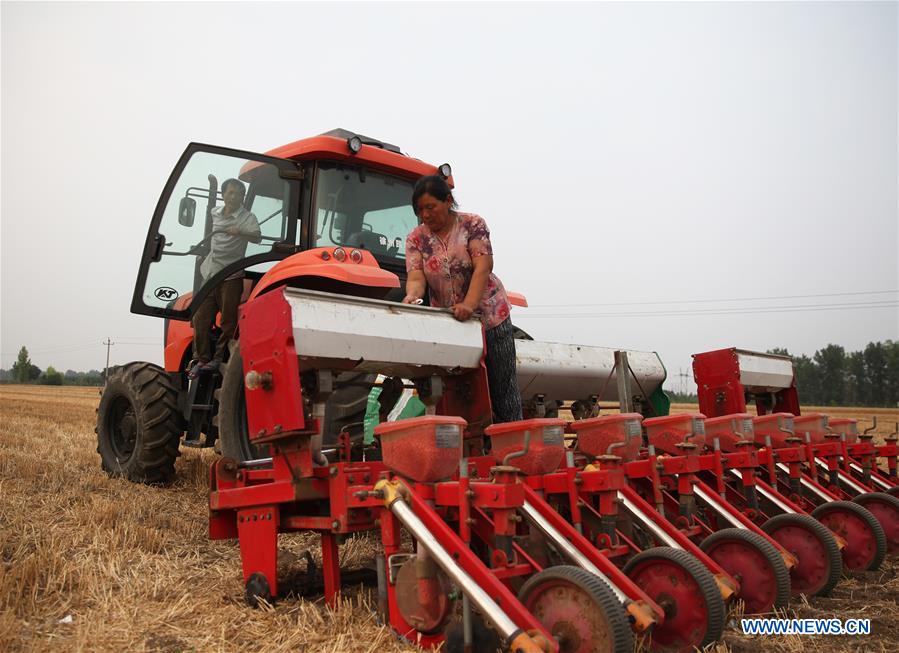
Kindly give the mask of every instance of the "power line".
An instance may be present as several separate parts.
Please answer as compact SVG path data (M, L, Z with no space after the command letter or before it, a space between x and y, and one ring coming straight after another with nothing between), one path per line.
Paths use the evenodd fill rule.
M899 302L893 301L844 304L814 304L801 306L769 307L741 307L714 309L644 311L609 313L576 313L528 314L523 312L516 316L516 320L524 318L542 319L547 318L557 319L570 318L644 317L708 316L800 312L811 312L837 310L858 310L899 307Z
M682 300L662 300L601 303L561 304L541 304L531 306L535 308L558 308L582 306L586 307L619 306L654 305L701 303L721 303L743 301L758 301L833 297L886 294L899 294L899 290L885 290L883 291L861 291L838 293L830 293L799 295L758 297L729 298Z

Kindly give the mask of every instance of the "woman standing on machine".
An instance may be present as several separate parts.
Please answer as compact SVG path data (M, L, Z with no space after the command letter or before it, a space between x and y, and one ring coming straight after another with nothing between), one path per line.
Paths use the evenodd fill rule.
M441 176L422 177L415 185L412 198L413 209L421 222L406 238L406 266L408 275L403 303L415 303L423 298L427 288L431 306L449 308L457 320L466 321L478 310L485 330L486 346L486 366L494 423L522 420L522 409L516 374L516 357L508 297L501 281L492 273L493 259L488 227L483 219L476 214L459 212L448 183Z

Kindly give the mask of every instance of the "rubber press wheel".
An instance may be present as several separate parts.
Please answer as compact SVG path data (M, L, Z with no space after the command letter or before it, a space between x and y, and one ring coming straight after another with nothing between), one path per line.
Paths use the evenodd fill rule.
M871 512L883 528L887 545L887 553L892 555L899 551L899 498L883 492L872 492L859 495L853 498L852 501L861 505Z
M859 504L847 501L832 501L819 506L812 511L811 516L848 542L842 552L843 564L847 569L854 571L867 571L879 569L886 552L886 539L882 528L876 518L866 509Z
M739 598L743 600L746 614L764 614L787 605L790 597L790 581L789 572L783 559L775 546L769 540L755 532L740 528L729 528L712 533L701 543L701 549L723 568L728 574L737 579L740 585Z
M702 648L719 640L722 636L725 620L725 603L710 571L688 552L670 547L655 547L639 553L626 563L623 570L648 596L664 610L665 618L663 625L654 627L652 634L652 646L654 650L677 651L692 651L696 648Z
M634 647L633 636L622 605L605 581L594 574L578 567L568 566L555 566L547 568L528 579L519 591L518 597L521 602L558 642L560 653L632 653Z
M839 581L842 567L839 547L833 533L817 520L805 514L787 513L772 517L762 525L762 529L797 559L797 565L790 571L791 591L792 595L826 596Z
M886 492L886 493L892 496L899 498L899 485L889 488Z

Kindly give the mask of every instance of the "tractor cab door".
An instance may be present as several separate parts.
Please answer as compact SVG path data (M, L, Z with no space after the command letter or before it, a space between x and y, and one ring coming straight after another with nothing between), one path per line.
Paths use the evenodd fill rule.
M305 173L300 163L263 155L192 143L186 149L165 186L154 213L144 248L131 307L133 313L183 320L190 319L205 297L225 279L250 267L259 270L298 251L301 182Z

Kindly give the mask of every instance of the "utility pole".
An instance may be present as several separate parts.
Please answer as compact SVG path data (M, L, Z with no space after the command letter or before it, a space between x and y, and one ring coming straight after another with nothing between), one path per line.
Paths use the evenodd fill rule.
M686 373L683 368L679 368L678 378L680 379L680 395L686 395L687 393L689 374Z
M108 376L108 372L110 356L110 347L116 343L112 342L109 336L106 341L101 344L106 344L107 348L106 366L104 370L104 385L105 387Z

